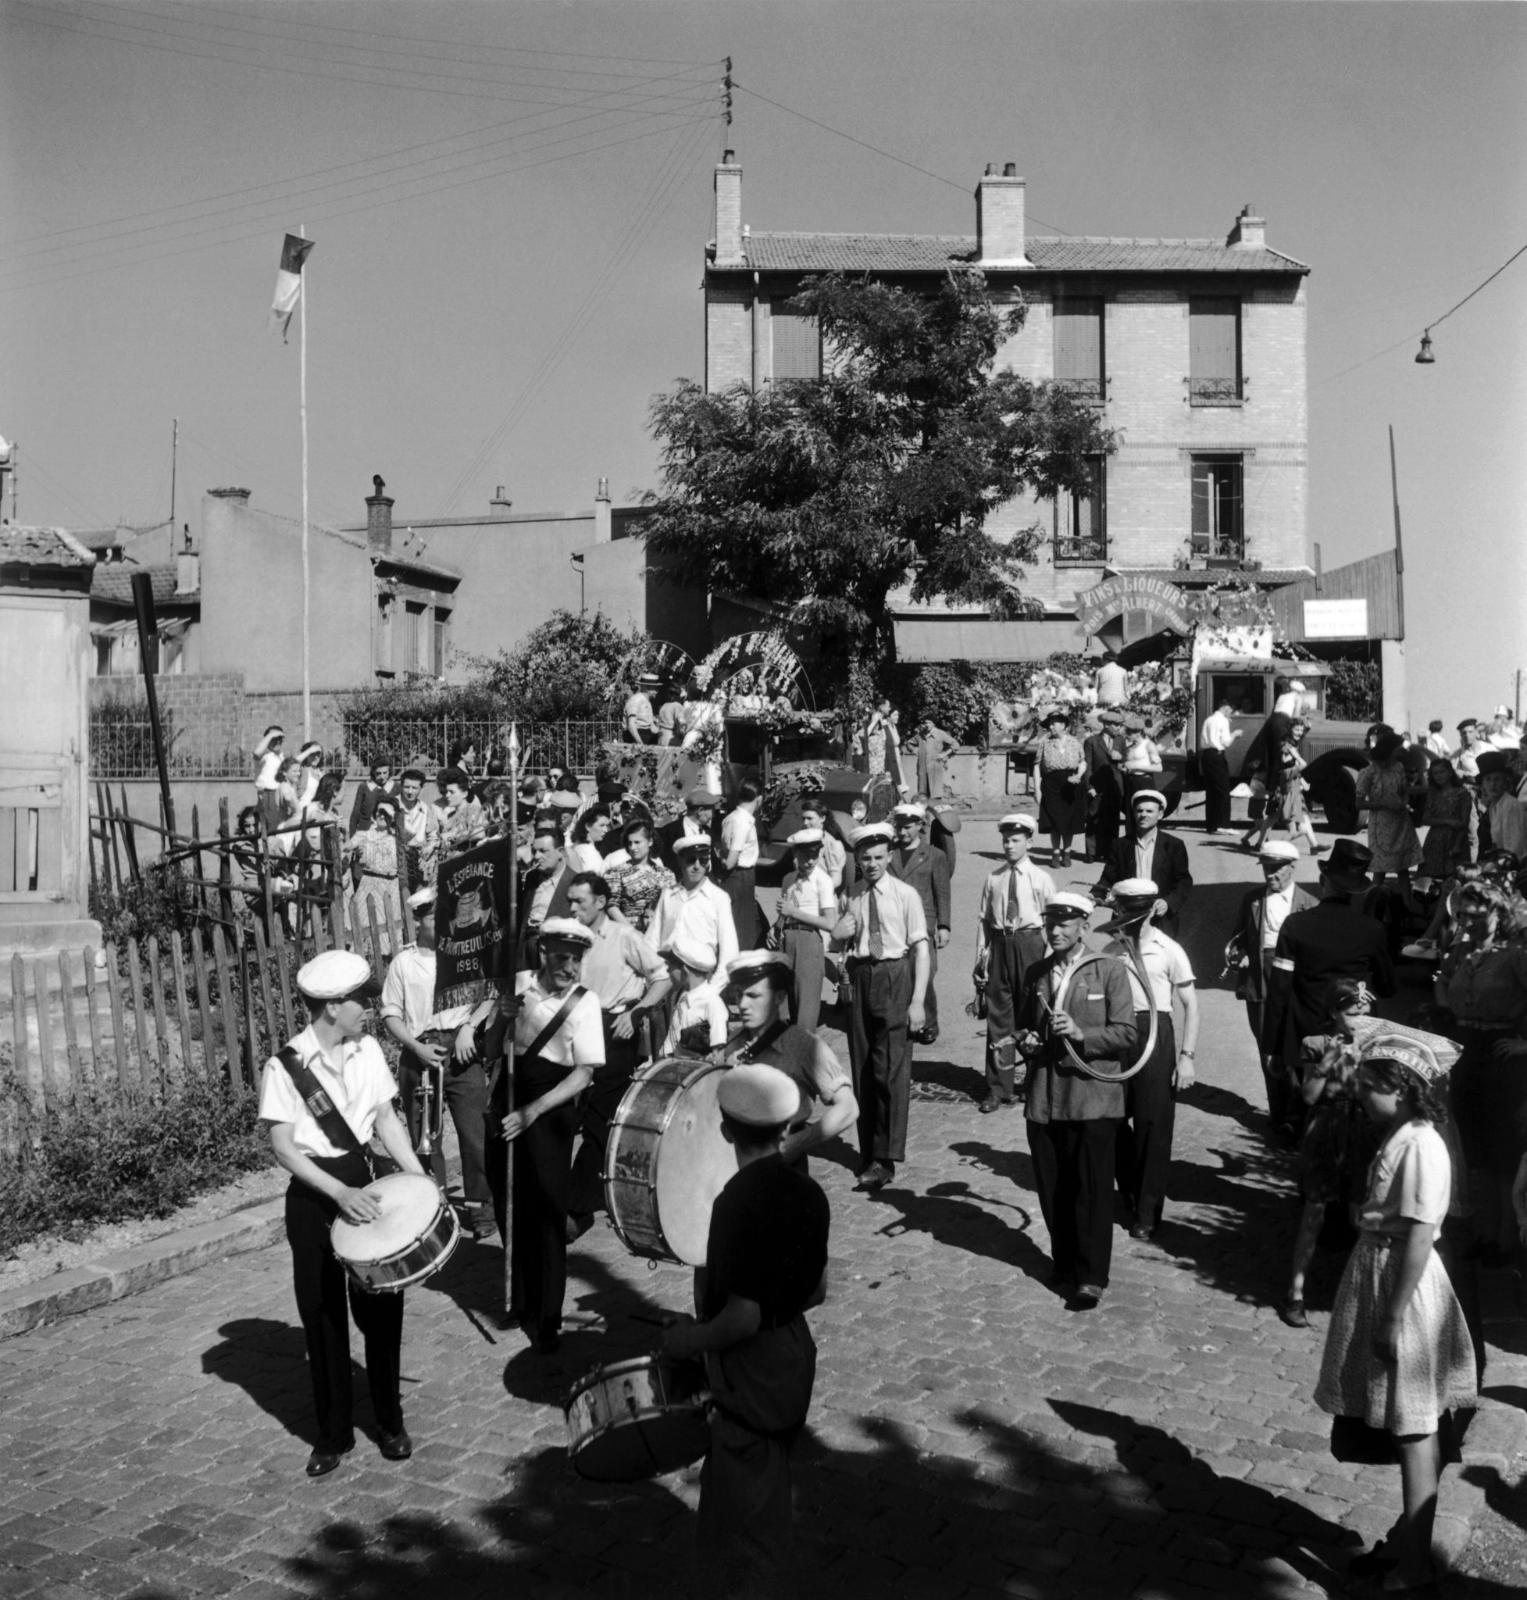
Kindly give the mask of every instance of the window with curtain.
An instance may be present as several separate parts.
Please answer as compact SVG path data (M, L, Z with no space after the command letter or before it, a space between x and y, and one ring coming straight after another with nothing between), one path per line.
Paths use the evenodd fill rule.
M1054 557L1056 565L1099 565L1107 558L1105 487L1105 462L1101 455L1088 457L1089 489L1083 494L1063 493L1057 497L1055 508Z
M776 311L770 317L772 340L772 376L775 383L818 379L821 375L821 342L819 326L814 318Z
M1245 549L1244 512L1244 464L1241 455L1195 455L1192 459L1192 513L1191 544L1193 554L1222 559L1244 559Z
M1103 326L1103 301L1091 298L1060 298L1054 307L1054 369L1056 382L1081 400L1101 405L1106 397Z
M436 677L443 677L445 673L448 649L448 626L451 613L447 609L436 607L434 613L431 641L431 670Z
M1241 308L1238 300L1226 298L1196 298L1190 301L1190 360L1189 391L1190 403L1196 405L1239 405L1242 399L1241 350Z
M415 602L408 602L405 607L402 647L401 670L405 672L415 672L426 670L421 652L427 635L427 607Z

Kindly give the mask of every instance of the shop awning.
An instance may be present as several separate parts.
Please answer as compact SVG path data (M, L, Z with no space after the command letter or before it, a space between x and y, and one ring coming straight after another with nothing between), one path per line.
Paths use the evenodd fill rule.
M898 660L910 663L956 661L1018 662L1039 661L1058 651L1083 652L1087 637L1080 623L1073 619L1004 621L956 616L899 618L894 622Z

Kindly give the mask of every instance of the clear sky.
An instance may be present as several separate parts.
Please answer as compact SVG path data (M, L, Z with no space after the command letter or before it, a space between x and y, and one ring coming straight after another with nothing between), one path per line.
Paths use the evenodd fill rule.
M1269 242L1310 264L1310 532L1329 567L1392 543L1387 424L1395 426L1407 556L1410 699L1417 717L1456 717L1509 699L1526 657L1527 256L1435 331L1436 366L1413 364L1418 333L1527 241L1527 6L1511 5L809 3L423 4L0 0L0 433L21 443L20 520L96 525L168 514L171 418L182 419L177 515L196 528L202 489L237 482L274 511L299 512L298 350L264 331L283 230L303 224L318 244L309 261L311 501L315 518L355 522L379 472L403 520L482 509L501 482L520 510L586 507L602 474L620 499L655 482L645 414L651 394L702 369L701 266L720 148L720 60L732 56L745 220L761 229L973 232L973 184L987 161L1014 160L1027 178L1031 227L1087 234L1221 236L1246 201L1267 218ZM929 171L928 177L774 107L762 95Z

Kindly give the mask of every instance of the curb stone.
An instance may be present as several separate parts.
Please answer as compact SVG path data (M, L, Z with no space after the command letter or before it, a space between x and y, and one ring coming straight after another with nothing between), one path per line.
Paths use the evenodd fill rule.
M44 1324L115 1301L205 1265L277 1242L284 1232L284 1195L217 1220L169 1234L107 1256L101 1260L0 1294L0 1339L22 1334Z

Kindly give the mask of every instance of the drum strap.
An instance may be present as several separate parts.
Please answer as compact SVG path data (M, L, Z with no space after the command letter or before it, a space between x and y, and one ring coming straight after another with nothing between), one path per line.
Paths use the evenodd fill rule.
M561 1005L550 1021L524 1051L516 1050L516 1057L521 1058L537 1056L561 1028L574 1008L588 991L582 984L575 984L570 988ZM503 1069L504 1057L500 1057L496 1063L490 1088L490 1098L497 1088Z
M278 1051L278 1056L312 1117L331 1144L347 1155L360 1154L366 1161L374 1179L376 1175L368 1148L361 1144L354 1131L335 1105L314 1074L289 1044Z

